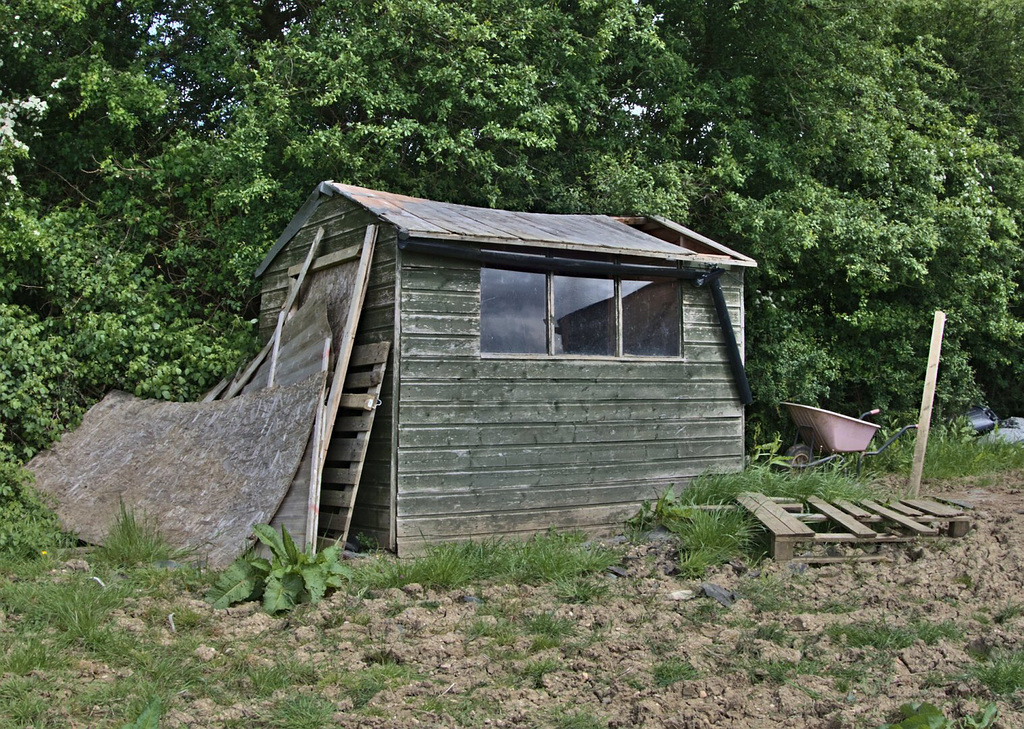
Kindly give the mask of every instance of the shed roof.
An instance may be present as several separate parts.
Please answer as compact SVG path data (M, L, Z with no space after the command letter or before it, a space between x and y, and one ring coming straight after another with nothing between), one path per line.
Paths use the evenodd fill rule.
M612 217L604 215L572 215L518 212L445 203L327 181L320 184L287 227L257 270L257 278L263 273L277 254L302 226L325 197L341 194L397 228L400 237L583 251L730 266L756 266L754 260L676 223L656 217Z

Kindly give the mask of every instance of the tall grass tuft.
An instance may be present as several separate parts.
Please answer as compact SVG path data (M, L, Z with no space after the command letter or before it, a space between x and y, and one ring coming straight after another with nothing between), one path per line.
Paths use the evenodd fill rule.
M771 497L788 497L803 502L810 496L817 496L826 500L837 499L858 500L868 498L878 498L881 494L878 488L835 467L823 467L794 472L757 464L739 473L712 473L703 475L693 480L681 494L669 497L680 504L727 504L733 502L736 496L744 492L758 492Z
M1012 694L1024 688L1024 652L1019 652L991 657L988 661L973 668L971 673L994 692L998 694Z
M161 534L154 521L145 515L139 518L121 502L119 515L111 527L102 546L95 551L96 560L116 568L127 568L182 557L186 552L172 547Z
M946 479L985 475L999 472L1024 469L1024 448L1018 443L1009 443L995 439L979 438L966 421L962 420L933 423L930 433L923 474L927 479ZM910 472L915 445L914 436L905 436L879 456L865 460L865 471L871 474L895 473L905 475ZM885 435L884 429L875 438L879 443Z
M474 582L489 580L534 584L542 582L558 582L600 572L619 561L619 556L614 550L586 541L582 535L574 534L548 533L523 541L493 539L479 542L450 543L433 546L422 557L401 560L383 559L360 565L354 570L353 583L364 588L379 589L402 586L413 583L435 588L458 588Z

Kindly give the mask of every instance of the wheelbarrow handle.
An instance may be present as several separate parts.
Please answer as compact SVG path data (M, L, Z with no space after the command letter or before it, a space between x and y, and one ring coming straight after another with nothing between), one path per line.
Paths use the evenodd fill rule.
M863 420L868 417L878 415L881 411L880 409L876 408L863 413L859 417L859 419Z

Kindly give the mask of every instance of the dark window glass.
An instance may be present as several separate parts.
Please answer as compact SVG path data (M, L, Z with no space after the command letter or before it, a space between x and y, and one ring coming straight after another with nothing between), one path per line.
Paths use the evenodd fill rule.
M495 353L547 353L547 333L546 316L547 302L545 274L483 268L481 272L481 351Z
M678 282L669 278L650 281L621 281L623 344L623 353L627 355L644 356L680 356L680 326L681 314Z
M615 303L614 284L613 280L554 275L553 280L555 329L554 354L616 355L615 330Z

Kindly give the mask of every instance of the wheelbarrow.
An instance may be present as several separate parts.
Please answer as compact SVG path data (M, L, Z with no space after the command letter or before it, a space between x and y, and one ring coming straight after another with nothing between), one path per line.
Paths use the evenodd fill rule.
M857 473L860 474L863 457L875 456L883 452L905 433L919 427L915 424L903 426L878 449L869 451L869 446L880 426L864 419L881 413L878 408L864 413L857 418L818 408L794 403L784 402L798 429L796 440L786 453L791 468L808 468L844 458L850 454L857 454Z

